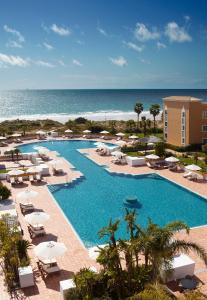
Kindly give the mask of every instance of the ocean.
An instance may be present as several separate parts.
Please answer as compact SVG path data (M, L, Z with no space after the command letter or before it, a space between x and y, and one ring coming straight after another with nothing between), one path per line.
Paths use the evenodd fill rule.
M22 90L0 91L0 121L7 119L14 119L18 118L23 119L43 119L48 118L62 122L65 122L69 119L73 119L80 116L93 120L108 120L113 119L120 120L135 119L136 115L133 110L136 102L140 102L144 104L145 115L149 116L149 107L153 104L159 104L162 108L162 98L174 95L186 95L200 98L207 102L207 89L154 89L129 89L99 90L92 89L94 90Z

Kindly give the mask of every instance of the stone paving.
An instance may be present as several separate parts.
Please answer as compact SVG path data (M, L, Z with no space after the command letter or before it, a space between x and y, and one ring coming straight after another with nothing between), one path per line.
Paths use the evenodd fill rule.
M35 275L36 284L34 288L27 288L19 291L13 299L29 299L33 300L48 299L60 300L59 285L59 281L70 278L76 272L81 268L92 266L99 267L94 260L90 259L88 252L59 207L48 190L47 184L55 184L69 182L80 177L81 173L79 171L70 169L72 166L63 157L57 157L63 161L63 171L68 175L44 177L45 182L36 185L32 185L28 182L22 187L12 187L12 196L14 200L20 222L24 232L24 238L30 240L34 246L43 241L50 240L56 240L64 243L68 249L65 255L57 260L61 269L61 273L48 276L44 281L38 271L32 247L29 251L32 265ZM204 196L207 197L207 183L201 182L192 182L186 179L179 173L175 173L168 170L159 170L155 171L146 167L131 167L127 165L114 165L111 161L113 157L107 156L99 156L94 149L82 149L80 152L88 153L87 157L100 165L104 165L108 166L109 171L114 172L130 174L145 174L155 172ZM38 195L33 201L35 208L46 212L51 216L45 225L47 236L31 240L28 231L24 217L20 211L18 202L16 198L17 193L28 188L38 191ZM179 238L183 238L197 243L207 250L207 225L202 227L192 228L189 235L182 233L177 234ZM201 291L207 295L207 268L193 252L189 254L196 262L196 276L204 283L201 287ZM1 300L7 300L11 298L6 291L6 288L3 284L3 276L0 277ZM56 158L56 153L50 152L51 158ZM11 166L10 161L7 166ZM6 184L10 187L10 183ZM52 173L50 168L51 175Z

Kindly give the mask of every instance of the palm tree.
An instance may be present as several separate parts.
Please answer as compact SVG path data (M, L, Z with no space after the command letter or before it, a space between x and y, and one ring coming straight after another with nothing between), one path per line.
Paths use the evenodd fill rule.
M143 230L139 228L140 239L142 247L142 252L144 253L145 263L145 267L151 265L152 271L152 279L157 282L160 278L160 274L161 268L163 265L167 271L171 269L171 263L175 254L179 252L183 252L187 253L191 250L196 252L204 262L207 266L207 255L204 249L195 243L183 240L175 239L174 236L175 232L181 230L186 230L187 233L189 233L189 227L185 223L178 221L173 222L168 224L163 227L157 226L159 225L152 223L150 219L147 228Z
M149 285L140 293L129 298L129 300L165 300L172 300L172 299L166 292L162 287L161 285L157 284L153 284Z
M21 153L20 149L16 148L14 150L14 154L16 154L16 158L18 162L19 154Z
M147 130L147 126L146 117L144 116L142 116L141 121L141 127L143 128L143 132L144 136L146 136Z
M159 115L160 111L160 105L158 104L155 104L151 105L150 109L150 113L153 117L154 121L154 130L155 132L156 124L156 116Z
M134 110L137 115L137 130L139 127L139 117L141 113L142 113L144 108L143 109L143 104L141 103L136 103L134 109Z

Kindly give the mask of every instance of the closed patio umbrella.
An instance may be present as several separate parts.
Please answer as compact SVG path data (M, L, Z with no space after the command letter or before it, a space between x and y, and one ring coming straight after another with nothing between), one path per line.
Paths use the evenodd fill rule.
M62 243L57 242L53 241L49 241L47 242L43 242L39 244L34 248L34 252L36 256L40 259L45 260L51 260L60 256L64 255L64 254L67 250L66 246Z
M168 162L175 163L179 161L180 160L175 157L172 156L164 159L166 160L164 161Z
M202 169L200 167L194 164L192 164L187 166L184 168L190 171L199 171Z
M30 224L32 225L36 225L36 226L44 224L50 217L47 213L43 212L37 212L39 211L35 212L34 212L25 216L25 220Z

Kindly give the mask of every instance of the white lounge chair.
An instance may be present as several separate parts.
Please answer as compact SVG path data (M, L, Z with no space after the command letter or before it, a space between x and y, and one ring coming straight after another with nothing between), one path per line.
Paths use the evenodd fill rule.
M10 181L11 185L15 185L16 183L15 178L14 177L10 177Z
M39 174L36 175L36 180L40 182L42 181L41 175Z
M23 178L22 177L18 177L18 182L19 184L23 184Z
M188 177L192 176L193 173L191 172L190 172L183 174L184 179L185 178L189 178Z
M194 173L190 176L186 178L190 179L188 180L196 181L198 179L198 175Z
M57 263L56 259L51 260L53 261L45 260L40 260L37 262L38 266L38 267L42 273L50 274L52 273L59 272L60 270L60 269Z
M33 238L38 236L42 236L46 234L44 227L45 226L40 225L42 226L34 227L36 226L29 225L28 228L29 234L30 232L30 237Z
M34 209L34 207L32 203L26 203L28 204L24 203L19 203L22 214L23 213L30 211L33 211Z

